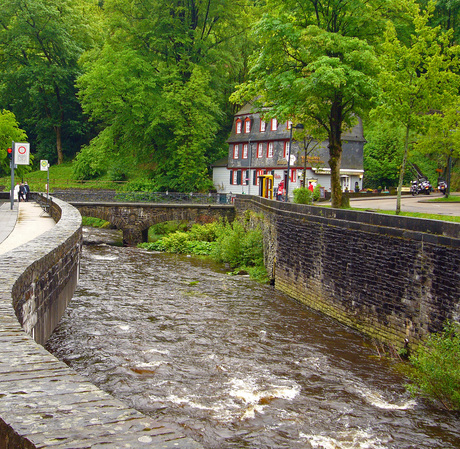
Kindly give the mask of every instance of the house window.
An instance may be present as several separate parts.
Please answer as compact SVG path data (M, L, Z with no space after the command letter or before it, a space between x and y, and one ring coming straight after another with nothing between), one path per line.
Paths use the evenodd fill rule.
M293 183L295 183L297 180L297 170L293 169L291 171L290 181Z
M241 185L241 178L242 178L241 174L241 170L232 170L230 173L230 184L233 185Z
M243 147L242 157L243 159L247 159L248 157L248 144L244 144Z
M276 131L277 129L278 123L277 125L277 120L278 119L274 118L272 119L271 120L271 125L270 127L271 131Z
M263 145L262 143L258 143L257 152L257 158L262 158L263 156Z
M246 133L250 133L251 129L251 120L248 118L246 118L245 121L245 130L244 132Z
M233 159L238 159L239 155L239 147L238 145L234 145L233 150Z
M286 141L284 145L284 158L287 159L288 157L289 152L290 148L290 142L288 141Z
M268 158L272 158L273 156L273 149L274 145L273 142L269 142L267 146L267 156Z
M249 180L250 172L249 170L245 170L241 173L243 174L243 179L242 181L243 185L249 185Z
M266 130L266 122L262 120L260 122L260 132L265 132Z
M237 119L236 124L236 132L237 134L241 134L242 132L242 123L241 119Z

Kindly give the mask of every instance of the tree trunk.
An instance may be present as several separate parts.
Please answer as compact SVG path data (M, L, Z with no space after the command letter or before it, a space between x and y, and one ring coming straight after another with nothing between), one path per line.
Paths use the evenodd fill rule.
M330 123L329 142L328 148L330 157L328 162L331 170L331 200L333 208L340 208L342 205L342 191L340 181L340 172L342 152L341 139L342 117L342 109L341 98L336 98L331 107Z
M62 164L64 161L63 153L62 148L61 128L60 126L59 126L55 126L54 129L55 129L56 137L57 152L58 158L58 165Z
M342 204L342 191L340 181L340 173L341 161L342 149L340 143L334 142L333 144L330 140L329 146L329 150L330 158L328 162L331 169L331 199L333 208L340 208Z
M404 153L400 170L398 186L397 192L396 215L399 215L401 210L401 197L402 187L407 159L408 151L408 147L410 127L410 124L407 124L406 129L404 148Z

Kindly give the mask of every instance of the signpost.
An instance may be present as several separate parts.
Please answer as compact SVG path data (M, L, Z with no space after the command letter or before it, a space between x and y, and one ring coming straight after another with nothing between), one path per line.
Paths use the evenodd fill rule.
M30 144L28 143L15 143L15 146L13 147L14 151L14 160L16 165L29 165L30 163Z
M11 189L10 194L11 210L13 210L14 204L14 187L15 189L14 180L14 171L17 165L30 165L30 144L26 142L22 143L18 143L13 141L12 144L12 152L10 164L11 172Z
M46 188L47 198L49 198L49 165L48 160L40 160L40 170L43 171L47 171L47 181Z

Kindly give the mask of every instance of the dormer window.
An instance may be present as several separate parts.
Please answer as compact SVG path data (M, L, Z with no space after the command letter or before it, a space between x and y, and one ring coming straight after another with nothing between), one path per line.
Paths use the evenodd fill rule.
M241 134L242 132L242 123L241 119L237 119L236 124L236 134Z
M265 132L266 130L266 122L262 120L260 122L260 132Z
M278 122L277 124L277 120L278 119L274 118L272 120L271 118L271 123L270 127L271 131L275 131L277 130Z
M250 133L251 129L251 122L250 118L246 118L244 124L245 133Z

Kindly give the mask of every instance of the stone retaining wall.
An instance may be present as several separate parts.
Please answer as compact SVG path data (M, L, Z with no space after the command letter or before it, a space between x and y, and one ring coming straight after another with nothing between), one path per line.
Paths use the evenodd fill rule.
M200 445L181 434L180 430L145 416L95 387L88 380L77 374L45 350L39 343L43 343L55 327L73 293L77 281L81 248L81 216L75 208L59 200L48 203L45 198L35 197L38 201L48 208L52 216L59 220L53 228L35 239L0 256L0 449L27 449L48 447L56 449L109 447L114 448L170 448L199 449Z
M297 300L377 339L402 347L406 340L415 346L428 333L441 330L445 319L460 320L460 224L381 214L324 208L272 201L257 197L239 196L236 200L237 216L244 217L263 228L266 265L274 280L275 287Z

